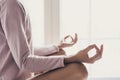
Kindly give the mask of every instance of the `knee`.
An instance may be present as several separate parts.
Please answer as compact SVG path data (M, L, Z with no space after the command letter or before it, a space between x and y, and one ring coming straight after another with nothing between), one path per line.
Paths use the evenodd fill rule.
M82 80L86 80L88 76L88 72L84 64L80 63L73 63L68 65L70 66L73 73L74 74L73 77L77 79L75 80L80 80L78 79Z

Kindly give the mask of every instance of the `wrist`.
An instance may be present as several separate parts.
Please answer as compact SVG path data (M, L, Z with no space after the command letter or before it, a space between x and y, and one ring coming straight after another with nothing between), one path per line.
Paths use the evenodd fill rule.
M77 62L75 58L75 55L71 55L73 56L66 56L64 59L64 63L67 64L75 62Z
M62 47L59 43L58 48L61 49L62 49Z

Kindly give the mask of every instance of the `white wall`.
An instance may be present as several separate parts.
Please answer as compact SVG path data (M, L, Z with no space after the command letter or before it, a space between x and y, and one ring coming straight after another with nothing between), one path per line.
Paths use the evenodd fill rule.
M25 7L27 13L29 14L31 23L32 31L33 42L35 47L40 47L38 46L44 45L45 41L44 43L44 0L20 0L23 4Z
M99 61L92 65L86 65L88 66L89 74L90 77L120 77L120 53L120 13L120 0L60 0L60 27L61 37L62 37L67 34L78 33L79 37L79 40L77 44L72 48L66 49L68 54L72 54L81 49L85 47L90 44L95 43L99 46L100 44L104 44L104 51L103 58Z

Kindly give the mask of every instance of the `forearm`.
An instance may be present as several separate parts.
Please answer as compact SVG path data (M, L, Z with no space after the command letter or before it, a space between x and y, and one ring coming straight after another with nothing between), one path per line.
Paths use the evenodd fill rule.
M45 56L53 54L59 52L59 48L57 46L53 45L50 46L49 46L38 48L39 47L35 48L34 49L34 54L40 56Z
M60 49L59 52L55 52L55 53L48 55L45 56L65 56L66 54L64 50L62 49Z
M23 61L25 62L22 62L22 66L25 71L30 72L40 72L53 70L57 68L64 67L64 57L60 56L48 56L50 57L46 56L48 57L44 56L30 56L26 57L27 58Z

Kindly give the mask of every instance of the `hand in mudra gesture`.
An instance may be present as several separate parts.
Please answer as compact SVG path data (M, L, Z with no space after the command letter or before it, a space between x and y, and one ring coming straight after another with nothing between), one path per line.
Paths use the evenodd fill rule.
M90 45L84 49L77 52L78 53L72 56L66 57L65 59L65 63L76 62L80 62L89 63L93 63L98 60L102 57L103 49L103 45L99 46L101 47L99 48L94 44L92 45ZM91 50L94 49L96 50L96 54L94 56L90 57L89 58L89 54L88 54L90 50Z
M70 35L65 36L63 40L62 39L59 45L58 44L59 49L60 49L73 46L76 42L77 44L78 38L76 33L75 32L75 37L74 38ZM70 42L67 42L68 39L70 39Z
M93 63L98 60L102 57L103 49L103 45L100 46L100 48L94 44L92 45L90 45L84 49L77 52L77 54L71 56L67 56L65 59L65 63L74 62L80 62L89 63ZM77 35L75 32L75 37L74 38L70 35L69 35L65 37L64 38L60 43L58 46L59 48L60 49L73 46L76 42L77 44L78 39ZM96 50L96 54L92 57L89 57L89 51L93 50L91 49L95 49ZM67 39L71 39L71 41L69 42L67 42Z
M103 49L103 45L100 46L100 50L94 43L93 45L91 45L84 49L78 52L75 56L77 61L79 62L92 63L93 63L101 58L102 58ZM93 49L97 50L96 51L96 54L94 56L90 57L89 56L89 51Z

